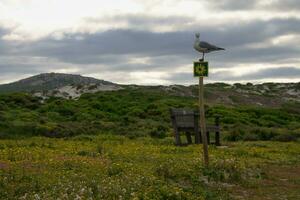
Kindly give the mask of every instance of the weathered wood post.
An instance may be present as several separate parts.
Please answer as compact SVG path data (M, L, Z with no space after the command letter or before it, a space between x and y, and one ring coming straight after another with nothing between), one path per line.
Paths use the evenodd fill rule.
M204 163L207 168L209 164L208 146L207 134L206 129L205 115L204 106L204 89L203 76L200 76L199 79L199 111L200 117L199 115L200 121L200 125L203 145L203 149Z

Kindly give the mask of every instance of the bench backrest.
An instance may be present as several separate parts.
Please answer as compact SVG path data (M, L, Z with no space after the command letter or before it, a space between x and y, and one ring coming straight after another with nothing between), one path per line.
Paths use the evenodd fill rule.
M195 117L197 116L195 112L193 110L181 109L176 109L172 108L170 111L173 125L174 125L179 128L193 128L195 123Z

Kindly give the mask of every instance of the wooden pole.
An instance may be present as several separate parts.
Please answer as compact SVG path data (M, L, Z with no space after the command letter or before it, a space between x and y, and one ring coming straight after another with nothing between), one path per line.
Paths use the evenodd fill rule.
M203 154L205 167L208 167L209 163L208 147L208 143L206 131L205 115L204 106L204 90L203 77L200 76L199 79L199 114L201 131L203 146Z

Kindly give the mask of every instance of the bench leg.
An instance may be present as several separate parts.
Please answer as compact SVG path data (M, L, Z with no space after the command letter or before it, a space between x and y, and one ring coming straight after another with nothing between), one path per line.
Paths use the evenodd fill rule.
M180 146L181 144L180 134L178 130L176 128L175 133L175 145Z
M220 134L221 133L217 132L215 134L215 144L216 146L220 146L221 145L220 142Z
M216 146L220 146L221 145L220 142L220 132L218 131L216 131L215 136L215 144ZM220 124L220 117L219 116L215 118L215 124L218 129L219 130L220 130L220 126L219 128Z
M202 140L202 134L200 130L199 133L199 140L201 145L203 141Z
M199 131L195 131L195 144L200 144L201 142L201 135Z
M207 132L207 140L208 146L210 143L210 134L208 130Z
M192 140L191 133L190 132L186 132L186 135L188 144L192 144Z

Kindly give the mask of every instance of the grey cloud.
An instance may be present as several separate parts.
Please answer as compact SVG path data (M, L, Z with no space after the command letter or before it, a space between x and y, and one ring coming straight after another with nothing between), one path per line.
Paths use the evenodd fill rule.
M300 10L300 4L299 0L278 0L274 1L270 4L264 7L267 9L271 9L275 10L284 11Z
M208 79L211 81L249 81L258 80L272 78L276 79L281 78L300 79L300 68L290 67L277 67L273 68L263 69L256 72L252 73L245 74L241 76L233 76L231 71L225 71L214 73L210 73ZM167 79L172 82L184 84L191 83L192 80L193 82L193 76L192 72L190 73L177 73L171 74L171 76Z
M187 84L192 83L190 82L194 79L197 80L195 79L197 78L193 77L193 73L191 72L189 73L174 73L170 75L167 79L168 80L174 83L179 84Z
M222 63L226 62L230 64L241 63L273 63L282 61L286 60L287 61L291 58L297 58L300 53L300 49L296 47L282 46L266 46L268 47L258 48L238 48L230 49L223 53L219 54L216 56L211 55L208 57L213 57L213 59L217 62Z
M8 43L1 38L10 32L10 30L2 28L1 26L0 29L0 55L7 54L9 50L10 47Z
M212 38L212 40L222 44L226 46L232 47L245 45L253 43L257 43L261 42L262 43L274 37L283 35L288 34L300 34L300 20L296 18L285 18L283 19L278 18L265 21L261 20L256 20L244 23L243 21L234 24L221 27L222 29L221 31L210 29L204 32L204 36Z
M290 67L276 67L278 68L274 68L264 69L254 73L246 74L248 75L241 78L244 80L250 80L268 78L300 78L300 68Z
M212 9L213 8L214 8L222 10L247 10L255 8L258 1L259 0L249 0L245 1L231 0L219 0L217 1L207 1Z
M31 73L29 74L34 73L32 74L39 73L43 72L45 71L41 68L40 68L33 64L25 64L21 63L13 64L8 63L6 64L0 64L0 74L5 74L13 72L18 74Z
M280 78L291 78L291 79L295 78L300 79L300 68L292 67L276 67L272 68L269 68L260 70L256 72L252 73L245 74L241 76L233 76L231 72L230 71L220 72L216 73L212 75L215 80L230 81L234 81L253 80L257 80L269 78L275 78L273 79Z
M84 21L88 23L95 23L95 24L104 22L108 23L123 22L127 22L129 27L133 27L132 26L141 28L146 27L148 27L154 25L181 25L184 23L190 23L194 21L194 19L190 17L178 16L165 16L167 17L161 16L159 17L146 15L138 14L122 14L124 15L119 15L111 16L103 18L96 18L88 17L90 18L85 18Z
M36 74L59 70L64 69L73 69L74 67L75 66L65 63L60 63L55 60L54 60L47 58L28 57L26 56L0 56L0 75L11 74L20 74L18 75L27 74Z
M3 36L11 32L11 30L1 27L0 28L0 42L2 37Z
M299 0L280 0L270 1L266 4L258 4L261 2L258 0L249 0L245 1L231 0L226 0L212 1L206 0L210 8L216 9L219 10L238 11L253 10L258 10L279 11L295 11L300 10L300 4Z
M57 40L49 38L44 39L32 44L26 45L22 48L19 48L19 53L26 55L34 55L54 57L62 60L66 60L70 62L75 61L75 62L82 58L81 63L94 63L99 61L99 57L105 55L115 55L116 59L120 55L130 55L132 54L148 56L174 55L186 54L187 48L190 54L192 52L191 45L193 41L193 34L185 32L159 33L155 33L143 31L123 30L111 30L105 32L97 33L92 35L84 34L76 34L62 40ZM80 40L76 39L79 35L85 39Z
M84 73L92 73L103 70L104 71L125 72L133 71L136 72L141 71L139 72L150 71L163 71L176 69L176 67L180 66L185 65L188 63L192 63L193 58L187 59L186 57L174 56L159 56L147 58L147 62L145 63L135 63L131 60L135 58L139 59L141 58L134 56L136 55L121 55L119 56L120 60L113 62L109 63L105 63L102 65L96 64L84 65L84 67L81 72Z

